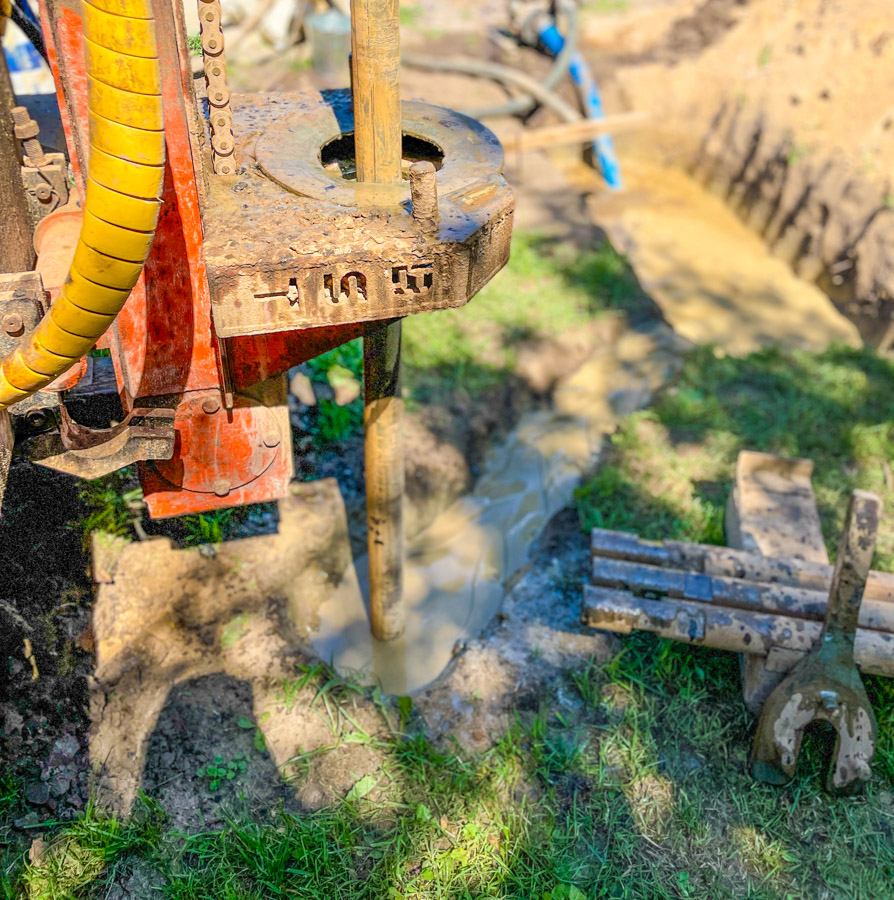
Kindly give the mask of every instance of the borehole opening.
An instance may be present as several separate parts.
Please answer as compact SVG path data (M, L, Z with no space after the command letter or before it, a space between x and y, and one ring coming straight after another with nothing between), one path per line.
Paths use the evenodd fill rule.
M356 167L354 137L353 133L343 134L323 146L320 152L320 158L323 168L333 178L346 181L356 181ZM402 176L405 181L409 179L408 169L415 162L424 160L432 162L437 170L442 168L444 157L443 150L434 142L409 134L402 134Z

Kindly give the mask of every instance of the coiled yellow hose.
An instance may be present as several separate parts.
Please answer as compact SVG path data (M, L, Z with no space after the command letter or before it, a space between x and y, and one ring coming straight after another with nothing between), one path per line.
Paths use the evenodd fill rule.
M66 284L39 324L0 364L0 411L46 386L80 360L106 331L126 301L139 276L153 242L162 193L165 153L159 65L151 0L83 0L83 14L88 90L90 151L83 223Z

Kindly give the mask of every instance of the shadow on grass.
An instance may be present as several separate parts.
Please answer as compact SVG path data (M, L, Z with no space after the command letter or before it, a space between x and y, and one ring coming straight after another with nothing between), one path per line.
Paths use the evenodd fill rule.
M578 515L584 531L596 526L636 532L643 538L657 540L673 538L705 543L724 544L723 516L739 450L750 449L811 458L815 464L813 479L826 544L833 558L849 492L857 487L879 492L890 514L881 531L875 567L894 570L894 485L889 464L894 457L894 366L867 351L833 347L819 354L768 349L740 359L719 356L708 346L691 353L682 372L657 396L651 408L622 422L604 454L602 465L577 492ZM757 827L788 846L777 862L803 879L782 896L888 897L891 890L865 871L850 851L804 862L804 841L788 827L805 813L799 806L806 795L819 796L816 778L826 764L820 735L804 756L798 779L781 794L766 793L766 788L735 776L698 789L698 803L712 805L711 791L723 792L733 783L741 818L738 835L744 855L765 844L750 830ZM854 805L830 800L823 835L849 833L857 817L863 821L865 847L886 874L894 866L893 812L890 789L894 782L894 685L891 680L868 676L864 678L880 723L874 777L866 797ZM639 666L662 678L663 661L673 660L673 682L704 672L708 689L698 717L712 707L735 722L735 710L742 711L735 657L728 654L680 646L639 633L623 640L626 648L619 659L639 658ZM727 754L732 745L719 739L715 750ZM750 734L751 723L741 718L737 727ZM767 802L777 796L779 805L771 814ZM742 764L747 747L739 745Z
M44 900L59 897L118 896L112 883L138 871L157 896L180 900L303 898L403 898L561 900L697 898L884 897L894 875L889 806L883 789L874 783L863 797L832 801L821 792L822 759L818 748L807 746L800 779L783 790L752 782L745 768L750 722L736 695L736 660L728 654L682 647L637 634L610 663L574 671L533 709L518 712L515 723L492 750L474 756L454 747L436 748L416 729L376 739L388 756L374 787L361 778L343 803L301 815L279 814L263 822L232 812L221 829L179 834L169 830L162 807L147 797L127 826L102 818L93 810L59 834L41 864L7 879L7 896ZM11 786L6 812L19 803Z
M749 449L810 458L815 464L813 479L824 535L833 558L848 496L855 487L878 492L894 516L894 485L889 462L894 456L894 365L867 351L836 346L820 353L766 349L743 358L720 357L708 346L693 351L679 376L661 392L650 409L623 422L613 440L607 463L578 494L578 506L585 529L600 520L604 527L634 529L647 538L679 537L709 543L723 543L723 534L718 528L739 450ZM655 484L684 480L697 505L675 504L649 488ZM875 566L894 569L894 528L883 528Z

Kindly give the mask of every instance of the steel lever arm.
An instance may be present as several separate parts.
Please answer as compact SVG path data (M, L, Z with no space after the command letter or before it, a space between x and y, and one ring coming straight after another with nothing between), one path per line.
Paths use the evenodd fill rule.
M762 708L753 745L750 764L755 779L775 784L785 784L794 776L805 727L817 719L829 722L838 733L826 781L827 791L838 793L851 792L869 777L877 733L876 721L854 659L854 643L860 607L875 548L881 507L881 500L872 493L857 490L851 496L833 577L823 630L818 642L807 655L772 692Z

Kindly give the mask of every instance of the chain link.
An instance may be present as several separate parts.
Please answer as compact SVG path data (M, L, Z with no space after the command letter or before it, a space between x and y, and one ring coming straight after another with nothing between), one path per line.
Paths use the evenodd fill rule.
M217 174L233 174L236 168L235 147L230 106L230 95L226 79L226 62L224 54L224 40L221 25L221 9L219 0L198 0L202 50L210 115L213 172Z

